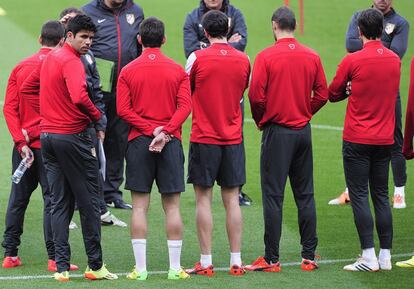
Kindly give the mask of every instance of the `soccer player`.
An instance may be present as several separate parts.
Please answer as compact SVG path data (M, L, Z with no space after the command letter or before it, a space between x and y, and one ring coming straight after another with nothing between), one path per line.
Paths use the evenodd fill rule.
M64 29L58 21L48 21L42 27L39 43L43 46L38 52L20 62L13 70L10 76L7 88L3 110L6 122L15 144L12 155L12 168L14 172L23 158L29 158L31 166L23 176L18 184L12 183L11 191L7 210L3 246L5 250L5 257L2 264L3 268L12 268L23 264L18 256L18 247L20 243L20 237L23 232L24 215L32 193L40 183L44 201L43 223L44 235L48 257L48 270L56 271L55 250L51 225L51 197L40 150L40 131L39 127L40 121L40 112L31 108L30 99L25 98L20 92L21 86L52 49L63 44ZM71 264L70 270L78 270L77 266Z
M414 129L414 57L411 61L410 83L408 101L406 113L405 127L403 147L403 154L407 160L413 159L414 157L413 145ZM414 255L411 259L404 261L397 262L396 265L403 268L414 268Z
M279 260L279 247L282 225L282 213L284 193L287 177L289 177L298 212L298 219L302 250L302 270L311 271L319 268L314 259L318 240L316 232L316 214L314 197L312 145L310 119L327 102L328 96L326 79L320 58L316 52L301 44L294 37L294 32L296 28L296 20L293 11L286 7L281 7L275 11L272 17L272 27L276 43L258 54L255 61L249 93L252 115L257 125L263 132L261 154L261 182L265 229L264 239L265 247L265 255L256 259L251 265L245 266L246 270L272 272L279 272L281 268Z
M206 36L211 46L205 49L193 52L188 58L186 69L190 76L193 109L188 172L188 182L194 185L196 201L196 219L198 236L201 253L201 258L188 273L212 276L214 272L212 261L211 241L213 228L211 206L214 182L221 186L221 194L226 213L226 225L230 248L230 275L243 275L241 256L242 217L238 199L239 187L245 183L245 161L244 146L242 140L242 116L240 101L248 84L250 72L250 64L247 55L233 48L227 41L229 22L227 15L220 11L213 10L203 15L202 24Z
M181 128L191 111L190 85L188 76L182 67L163 54L160 48L166 41L163 22L151 16L140 24L138 40L143 47L143 54L122 69L119 79L117 90L117 112L131 127L128 138L128 145L126 155L126 183L125 188L131 190L132 200L131 239L136 264L134 269L127 277L134 280L146 280L148 276L146 262L147 213L149 206L152 185L155 179L161 196L165 217L170 265L167 279L177 280L190 278L188 274L182 269L180 263L183 226L179 209L180 199L180 193L185 190L184 181L184 158L181 140Z
M90 98L97 108L103 112L100 120L93 125L89 130L94 143L98 158L100 160L99 142L104 142L107 119L105 113L105 105L103 101L103 96L99 74L94 56L90 49L87 54L81 56L81 60L85 68L88 92ZM126 223L120 220L112 213L107 208L104 197L103 186L104 181L103 176L99 172L99 189L101 198L100 199L101 221L102 225L110 225L122 227L127 227ZM66 26L69 20L77 15L83 14L83 12L76 8L71 7L63 10L60 14L60 21ZM99 163L100 168L103 164Z
M100 212L99 207L98 176L98 165L95 149L87 129L91 121L100 121L101 113L93 104L87 94L85 71L79 56L86 54L90 47L96 28L90 17L83 15L78 15L71 20L67 27L66 42L62 48L51 52L43 63L40 76L41 82L40 91L41 136L42 154L48 180L53 198L52 217L52 225L55 248L57 268L54 278L59 281L69 281L69 273L70 247L68 242L69 232L68 226L73 215L75 200L78 206L80 215L85 248L88 259L88 266L85 272L85 277L89 279L117 279L116 275L109 272L102 261Z
M384 46L388 48L394 52L402 59L407 49L409 30L409 23L392 8L393 0L373 0L373 7L381 11L384 16L385 25L381 36L381 40ZM395 141L392 150L392 156L391 161L394 183L394 187L393 208L400 209L406 208L405 195L405 186L407 177L406 172L406 166L404 158L402 154L402 148L403 142L402 127L401 98L398 92L395 109L396 111L394 137ZM362 49L364 45L359 37L358 25L357 23L360 12L356 12L351 19L346 37L346 45L347 51L353 53ZM349 196L348 187L342 194L328 203L331 205L341 205L349 203Z
M244 52L247 44L247 28L244 17L241 11L230 4L230 0L201 0L199 7L195 9L190 13L187 16L184 26L184 49L187 59L191 53L197 50L207 48L210 44L205 35L201 22L204 14L211 10L221 11L229 17L230 27L227 35L228 43L238 50ZM239 194L239 204L242 206L250 206L252 202L251 198L245 193L242 191L242 187L240 187ZM244 122L244 98L242 97L240 102L242 111L243 120Z
M129 129L128 125L117 115L116 108L116 91L118 75L123 67L141 54L142 49L137 40L138 28L144 17L143 11L141 7L135 4L133 0L93 0L81 8L87 15L91 17L97 26L98 32L95 36L91 49L96 59L102 59L113 62L113 69L111 75L106 76L112 78L112 87L103 91L107 119L108 119L104 144L106 155L106 176L103 189L104 189L105 200L109 207L124 209L132 209L131 205L124 202L122 198L122 193L119 188L124 179L124 161Z
M355 263L345 266L343 270L369 272L381 270L391 270L391 253L393 232L391 211L388 194L388 177L392 146L394 142L395 112L395 106L399 87L401 62L397 54L386 48L380 41L383 29L383 14L376 9L369 9L361 12L358 17L358 26L363 44L363 49L358 52L347 55L339 65L335 77L329 87L329 98L330 102L336 102L349 98L346 113L343 136L343 157L345 176L348 187L355 223L358 233L362 250L362 255ZM369 203L369 193L374 206L376 225L380 245L379 260L377 258L374 246L373 228L374 224ZM349 81L352 81L352 89L347 89Z

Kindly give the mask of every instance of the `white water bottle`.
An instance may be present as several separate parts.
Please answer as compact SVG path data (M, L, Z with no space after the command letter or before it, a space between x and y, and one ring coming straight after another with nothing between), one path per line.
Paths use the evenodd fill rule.
M29 158L27 157L25 157L20 163L19 165L13 174L12 178L11 178L13 183L18 184L20 181L25 172L29 166L28 167L28 162Z

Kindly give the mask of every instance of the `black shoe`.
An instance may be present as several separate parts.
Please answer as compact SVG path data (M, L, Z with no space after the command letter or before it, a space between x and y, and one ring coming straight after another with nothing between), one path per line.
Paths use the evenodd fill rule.
M252 200L248 195L241 191L239 193L239 205L242 206L251 206L252 204Z
M126 203L121 199L118 199L111 202L106 203L107 206L112 208L125 209L132 209L132 206L130 204Z

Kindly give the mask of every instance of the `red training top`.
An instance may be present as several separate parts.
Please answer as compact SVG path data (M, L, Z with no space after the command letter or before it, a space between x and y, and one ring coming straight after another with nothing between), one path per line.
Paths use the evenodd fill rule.
M252 79L249 92L249 96L253 118L260 129L262 129L268 124L275 124L293 129L300 129L307 125L313 115L328 101L328 93L326 79L320 58L313 50L301 44L295 38L285 38L279 40L272 46L264 50L257 55L252 75Z
M66 42L63 47L52 51L46 58L42 66L40 77L40 113L42 118L41 125L41 131L45 132L61 134L73 134L81 132L87 128L88 124L92 121L97 121L101 118L101 113L94 105L91 101L88 95L86 85L86 79L84 67L80 59L80 54L71 46Z
M395 114L395 106L399 88L401 63L399 57L393 52L382 45L380 41L370 41L364 45L363 49L354 53L347 55L339 65L336 75L329 87L329 101L334 102L342 100L348 97L346 93L347 82L351 82L352 87L348 102L343 135L343 140L355 143L373 145L390 145L394 143Z
M406 159L410 159L414 158L413 144L414 130L414 57L411 62L410 83L408 101L406 112L405 130L404 135L403 149L403 153Z
M214 43L208 48L194 52L189 56L186 69L190 76L193 106L192 127L190 141L196 143L223 145L241 144L242 140L242 114L240 104L243 98L243 94L248 85L250 72L250 63L247 55L237 50L228 44L224 43Z
M176 137L181 140L181 126L187 118L191 111L190 85L188 76L180 65L164 55L159 48L146 48L143 52L141 56L136 59L123 68L118 79L117 90L117 112L119 116L131 125L128 140L130 141L141 135L152 136L155 128L163 126L163 131Z
M27 102L20 92L23 83L43 60L51 50L51 48L41 48L37 53L21 61L13 70L10 75L6 92L3 110L6 122L16 147L19 152L21 152L21 148L26 145L30 146L32 148L40 148L40 143L38 129L41 119L38 111L34 110ZM21 129L25 129L28 133L30 144L27 143Z

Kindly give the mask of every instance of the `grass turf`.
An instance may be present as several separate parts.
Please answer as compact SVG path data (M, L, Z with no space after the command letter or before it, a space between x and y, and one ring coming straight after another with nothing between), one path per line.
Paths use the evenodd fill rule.
M393 271L374 274L348 273L341 270L344 262L324 264L318 272L301 272L298 266L285 266L280 274L250 273L240 279L228 276L227 272L220 272L212 279L197 277L181 282L166 281L166 274L151 275L148 281L137 283L126 280L123 275L118 282L92 282L78 278L62 286L70 288L133 288L138 286L144 288L229 288L280 287L299 288L304 286L324 288L410 288L412 280L412 271L395 268ZM360 252L350 207L330 207L326 203L344 188L341 152L341 132L313 128L315 194L318 217L319 253L323 260L347 259L355 257ZM21 59L35 52L39 48L36 40L42 23L57 16L64 7L84 5L85 0L2 0L0 6L7 12L7 16L0 16L0 30L4 38L0 49L0 90L4 92L8 75L15 64ZM371 1L312 0L305 3L305 35L297 37L305 44L315 49L321 55L329 82L332 78L337 65L345 53L344 38L349 20L354 11L368 7ZM243 261L250 262L263 252L263 228L259 176L260 135L252 122L245 122L245 141L247 160L247 183L244 189L255 201L252 207L244 208ZM42 236L42 203L39 189L34 194L26 215L25 228L19 254L26 266L11 270L0 269L0 278L7 276L46 275L46 256ZM198 5L198 1L170 0L139 0L147 16L153 15L165 20L168 40L163 52L181 63L185 62L182 44L182 27L186 14ZM273 10L284 2L267 0L253 1L232 0L232 3L243 11L248 25L249 35L247 52L252 60L259 51L273 43L269 20ZM168 260L163 215L158 194L154 189L149 215L148 268L151 271L168 270ZM131 270L134 261L129 239L129 229L104 227L102 231L104 258L111 271L126 272ZM289 185L286 190L281 256L282 263L300 261L300 248L295 205ZM414 189L409 180L407 187L408 209L394 212L394 254L411 253L414 249L411 221L414 217L412 194ZM188 186L182 197L182 212L185 228L182 262L183 266L191 266L199 257L194 217L194 200L192 188ZM10 183L10 160L12 144L2 115L0 115L0 159L2 163L0 170L0 217L4 218L7 205ZM227 267L229 260L228 248L224 225L225 215L217 189L214 200L214 220L213 261L216 267ZM311 122L315 124L342 126L346 102L339 104L327 104ZM57 286L55 280L14 280L8 281L0 279L0 288L41 288ZM81 270L87 266L80 229L71 231L72 262L80 265ZM403 107L405 111L408 84L409 60L414 54L414 47L410 47L403 62L401 88ZM413 4L411 0L395 1L395 7L409 22L414 23ZM188 121L184 127L184 148L187 153L190 125ZM129 221L130 211L112 210L119 218ZM414 166L408 162L408 176ZM291 1L293 8L297 11L297 1ZM0 231L5 230L3 221L0 225ZM394 185L390 176L390 189ZM129 194L125 191L125 198L129 200ZM77 212L74 217L80 223ZM250 115L246 106L246 117Z

